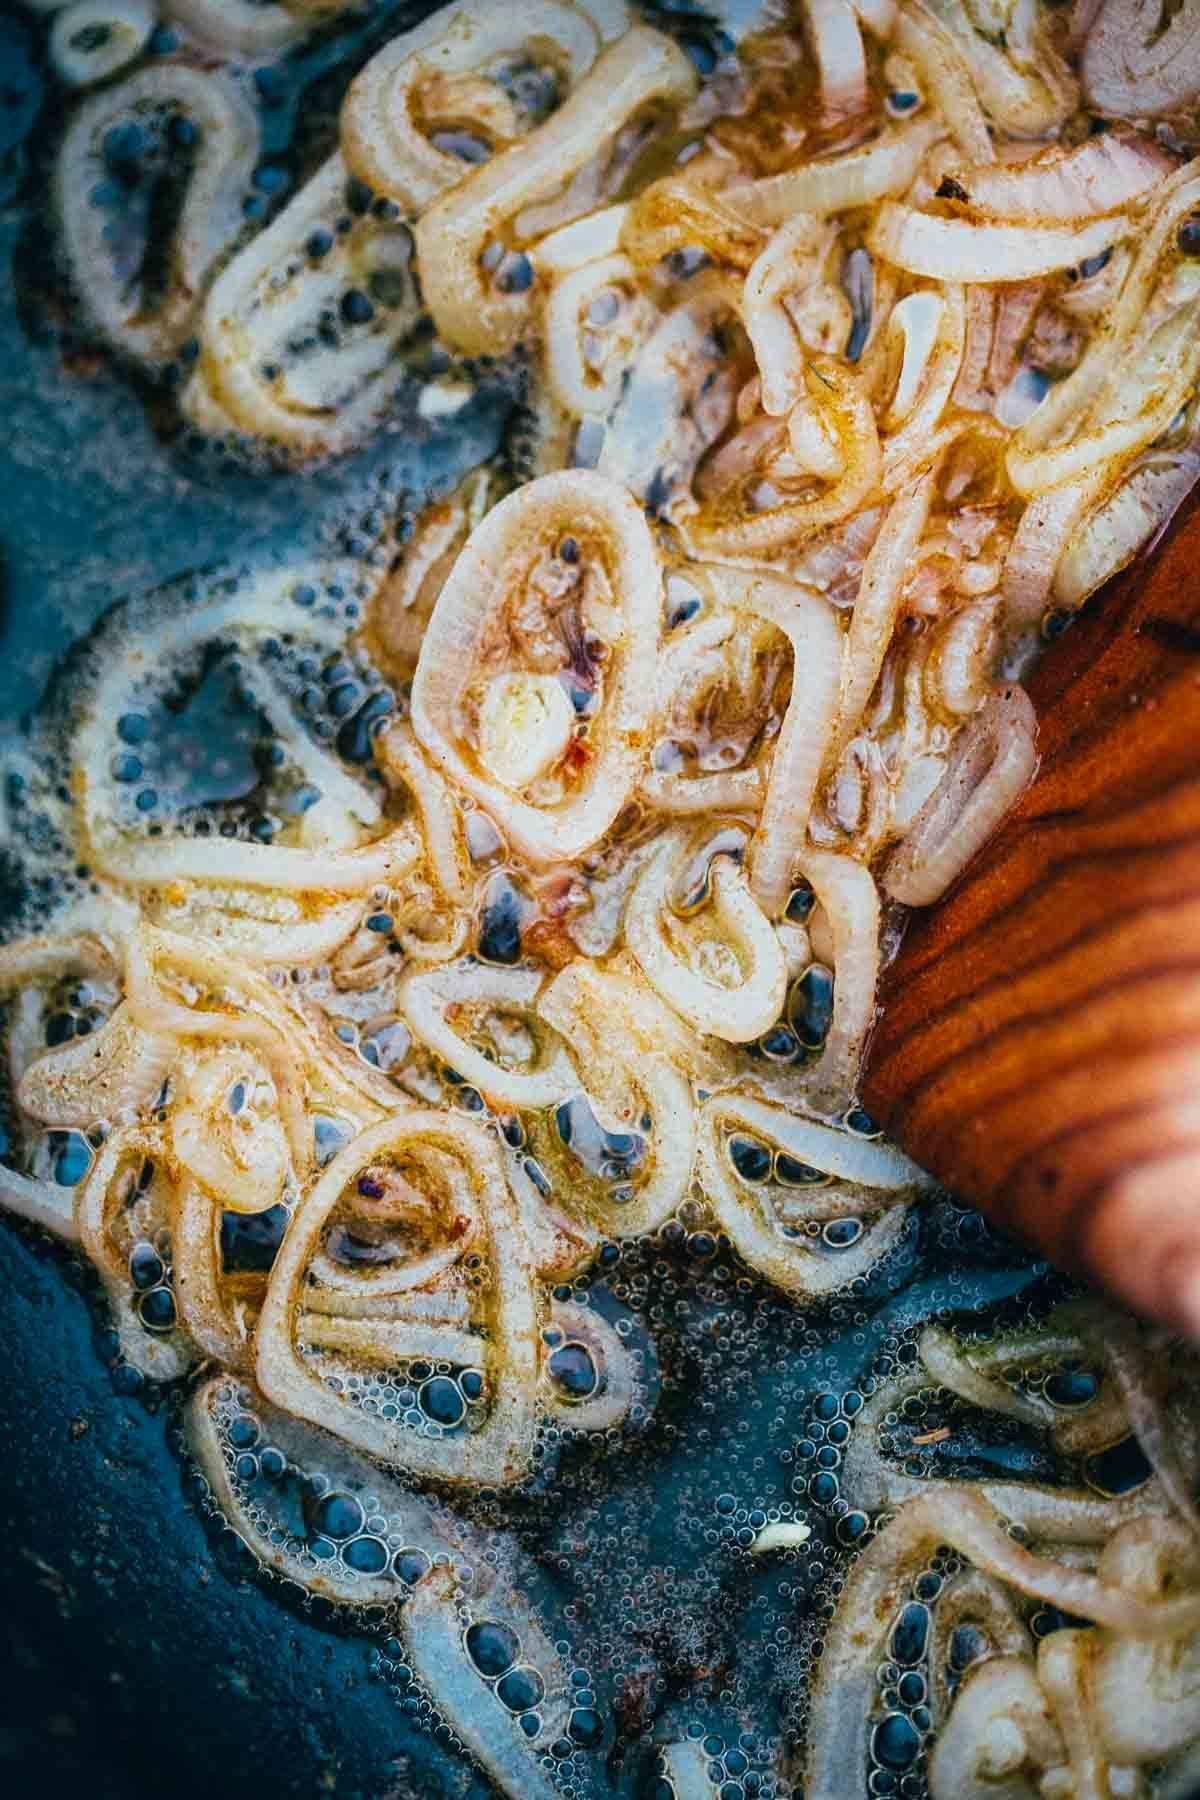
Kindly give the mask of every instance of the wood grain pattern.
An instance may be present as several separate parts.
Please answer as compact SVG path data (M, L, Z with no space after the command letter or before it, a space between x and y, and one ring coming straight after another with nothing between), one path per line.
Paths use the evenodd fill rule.
M1059 1264L1085 1273L1143 1312L1200 1336L1200 504L1195 499L1155 554L1115 580L1046 655L1029 687L1039 716L1040 767L1032 788L949 897L909 922L900 954L885 976L880 1021L870 1047L864 1099L913 1157Z

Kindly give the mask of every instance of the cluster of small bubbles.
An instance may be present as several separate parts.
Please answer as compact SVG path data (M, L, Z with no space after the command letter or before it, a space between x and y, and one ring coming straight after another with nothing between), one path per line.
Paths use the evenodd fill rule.
M128 1260L129 1277L136 1297L135 1306L138 1319L145 1330L157 1334L169 1332L176 1324L176 1305L173 1287L170 1234L160 1230L153 1240L141 1239L132 1246Z

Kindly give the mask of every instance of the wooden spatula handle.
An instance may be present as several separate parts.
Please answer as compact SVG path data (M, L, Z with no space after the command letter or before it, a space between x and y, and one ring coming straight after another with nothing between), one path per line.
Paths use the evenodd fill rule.
M867 1105L917 1160L1062 1266L1081 1271L1131 1305L1175 1328L1200 1336L1200 509L1194 507L1155 554L1118 578L1048 652L1029 688L1039 716L1040 765L1032 788L952 893L928 912L914 914L885 981L882 1018L871 1045L864 1095Z

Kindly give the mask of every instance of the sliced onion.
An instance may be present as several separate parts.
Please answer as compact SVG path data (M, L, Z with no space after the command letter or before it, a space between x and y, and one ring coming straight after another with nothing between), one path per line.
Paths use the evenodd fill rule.
M796 877L808 880L828 920L834 941L834 1002L832 1019L820 1058L805 1075L805 1090L814 1104L832 1112L842 1110L851 1103L861 1055L875 1015L875 992L880 960L879 937L880 924L879 903L874 881L866 867L850 857L808 848L799 860Z
M1112 497L1095 509L1073 530L1056 565L1053 577L1053 598L1065 608L1076 609L1105 582L1157 539L1200 478L1200 455L1191 447L1182 450L1154 452L1128 475Z
M136 1240L153 1243L158 1232L171 1229L174 1193L168 1170L162 1129L138 1124L113 1130L97 1155L77 1194L76 1213L80 1244L97 1271L111 1308L113 1324L124 1358L151 1380L170 1381L184 1373L195 1359L194 1347L177 1322L168 1332L153 1332L144 1326L137 1307L141 1297L130 1272L130 1252ZM145 1185L145 1170L153 1169L151 1180Z
M256 1374L263 1391L280 1406L323 1427L377 1458L423 1478L499 1487L522 1480L532 1458L538 1365L539 1309L523 1259L515 1209L493 1138L469 1119L411 1107L360 1133L327 1167L293 1218L273 1267L257 1330ZM348 1187L373 1160L427 1144L460 1158L474 1188L483 1231L480 1248L485 1274L473 1298L487 1335L485 1370L489 1402L488 1417L474 1430L459 1437L426 1437L403 1424L366 1412L339 1396L305 1360L296 1343L297 1313L312 1257L317 1253L327 1222Z
M873 409L859 382L837 359L817 354L806 361L805 376L808 399L843 456L844 474L816 498L785 500L758 513L746 513L739 491L706 504L680 528L689 549L698 557L754 565L783 549L800 545L821 530L844 521L862 508L880 481L881 453Z
M628 204L616 204L598 210L559 228L539 240L531 254L537 270L551 282L590 263L616 256L620 251L622 238L628 215Z
M399 1004L414 1033L463 1078L500 1106L537 1108L557 1105L578 1088L578 1077L565 1045L555 1037L537 1058L537 1066L510 1069L486 1054L454 1028L450 1014L473 1010L533 1018L544 975L537 969L487 967L469 959L406 978L399 991Z
M311 1133L306 1111L304 1083L293 1059L292 1038L278 998L263 979L212 949L144 927L131 937L127 952L125 982L127 1003L133 1020L151 1034L239 1043L254 1047L261 1054L274 1079L294 1161L302 1171L311 1159ZM237 995L236 1010L231 1012L194 1007L174 997L160 979L159 970L172 968L186 981L195 981Z
M942 896L977 854L1028 786L1036 767L1036 713L1023 689L1014 683L996 691L957 738L945 775L914 821L903 842L888 861L882 880L888 896L910 906L929 905Z
M588 1220L614 1238L641 1236L658 1229L686 1198L695 1152L695 1110L688 1076L697 1066L711 1077L722 1066L719 1058L694 1041L684 1025L642 981L578 959L558 974L539 998L539 1012L574 1048L583 1073L584 1089L622 1130L635 1129L646 1139L645 1157L632 1196L619 1202L590 1196L579 1183L570 1196L572 1211L585 1211ZM624 1027L619 1039L605 1027L607 1019L620 1016ZM651 1124L643 1124L648 1109Z
M703 250L717 263L739 271L750 267L761 249L761 231L726 203L726 197L684 174L664 177L644 190L627 208L621 234L621 247L638 269L649 270L677 250Z
M391 197L417 213L464 178L467 169L461 159L434 146L418 114L423 87L432 89L487 69L523 50L549 55L569 88L578 82L592 65L598 51L598 34L581 9L560 0L531 0L517 11L497 7L488 0L461 0L388 42L355 78L343 104L339 122L342 153L351 171L374 191ZM474 130L491 138L493 151L505 149L517 134L515 113L502 90L494 88L500 131L491 130L478 95L466 113Z
M307 905L305 896L295 897L266 889L222 888L214 884L190 885L173 882L166 888L146 890L142 906L149 921L167 930L208 940L217 948L246 956L257 965L293 968L323 962L351 937L362 922L365 901L361 898Z
M58 12L51 32L50 55L57 74L70 85L81 86L110 78L140 54L156 24L157 10L152 0L78 0Z
M480 260L489 241L497 239L520 210L552 195L587 161L602 149L633 115L655 102L684 102L695 90L695 74L686 56L669 39L644 27L635 27L605 51L564 104L531 137L469 174L450 192L427 207L416 228L424 297L444 340L467 353L495 355L511 345L525 328L529 309L528 294L504 294L487 279Z
M792 868L805 839L814 794L836 716L842 677L843 639L830 605L814 591L789 582L722 570L713 572L714 585L726 603L769 621L786 635L792 648L792 684L786 713L776 741L760 818L750 850L750 889L769 918L782 914L792 887Z
M812 1298L831 1292L869 1272L896 1244L904 1227L906 1204L927 1180L919 1170L892 1147L854 1137L778 1107L733 1095L718 1095L707 1101L701 1110L697 1172L701 1185L719 1223L744 1261L788 1294ZM795 1159L853 1184L845 1196L844 1213L866 1209L881 1212L850 1249L820 1253L806 1237L786 1232L767 1188L742 1182L735 1173L727 1149L729 1134L744 1129Z
M784 299L803 282L805 264L819 261L821 253L827 246L827 234L816 220L800 214L777 228L746 274L742 296L742 316L759 370L763 410L772 417L785 416L805 392L805 354Z
M5 1166L0 1166L0 1207L37 1226L68 1243L78 1243L80 1239L75 1203L75 1191L58 1183L31 1178Z
M169 361L194 328L198 300L215 265L244 226L242 204L260 151L256 116L240 88L226 76L173 62L147 67L87 100L73 117L59 153L56 182L67 260L84 309L118 350L152 366ZM130 281L114 267L105 209L92 197L104 171L104 143L110 133L130 118L162 116L179 112L197 128L199 148L171 250L165 294L157 306L149 305L140 280Z
M1167 12L1149 0L1104 0L1084 42L1081 71L1084 93L1089 104L1101 113L1118 118L1139 119L1184 111L1200 93L1200 17L1189 4Z
M657 310L644 301L633 286L634 267L627 256L620 253L587 263L556 281L547 302L544 319L547 379L558 402L574 415L606 417L618 401L630 365L657 318ZM620 314L615 325L589 331L588 310L598 296L615 292L621 293ZM586 353L585 338L595 337L600 357L599 366Z
M1004 283L1022 281L1073 267L1110 247L1128 228L1120 219L1101 219L1077 226L1033 226L978 223L921 212L892 201L883 201L869 230L867 243L875 254L912 274L939 281Z
M1078 87L1043 26L1038 0L1016 0L1007 10L1003 48L975 29L960 0L922 0L932 14L938 17L962 50L982 106L996 124L1019 137L1042 137L1061 128L1078 108Z
M413 271L412 238L407 225L384 212L346 213L346 194L353 177L341 153L335 153L258 236L229 261L213 283L203 309L200 360L182 395L182 409L198 428L210 434L244 433L298 459L339 454L355 446L376 425L409 373L397 349L417 324L421 309ZM371 318L327 341L317 336L323 310L336 307L347 290L365 291L385 278L393 301L374 308ZM312 237L323 230L331 235L331 250L314 267L307 249ZM350 230L338 233L338 220L350 216Z
M810 1800L841 1800L847 1772L865 1768L878 1661L883 1653L883 1635L907 1596L911 1580L939 1546L948 1545L980 1569L1042 1603L1122 1631L1158 1638L1194 1628L1200 1617L1200 1595L1149 1605L1113 1583L1062 1562L1036 1555L1009 1536L1000 1514L982 1493L964 1483L932 1484L905 1504L856 1562L842 1592L819 1666L814 1695L805 1788ZM1010 1515L1015 1523L1031 1524L1040 1537L1050 1535L1052 1519L1062 1527L1070 1525L1069 1497L1032 1492L1023 1517L1020 1507Z
M217 51L256 58L273 55L305 37L312 28L309 15L337 13L346 10L350 0L311 0L306 5L294 0L292 4L253 0L166 0L166 16L179 22L192 35Z
M419 812L426 859L442 895L454 906L462 908L470 903L474 885L470 856L464 838L461 815L452 789L441 773L424 755L408 721L397 721L380 733L374 744L375 758L390 782L402 781L409 790Z
M1066 1751L1048 1698L1042 1689L1031 1656L999 1654L968 1669L958 1689L950 1715L936 1741L928 1768L931 1800L989 1800L1002 1780L1010 1788L1013 1779L1025 1786L1027 1769L1059 1768L1066 1760Z
M467 1660L462 1619L465 1603L458 1579L452 1568L435 1566L418 1584L403 1613L402 1628L409 1664L466 1751L483 1767L499 1792L513 1800L560 1800L559 1790L542 1766L543 1730L534 1741L526 1736L515 1715L506 1708L492 1686L486 1684ZM485 1616L495 1610L484 1605Z
M288 1149L272 1081L263 1065L243 1052L223 1051L198 1059L182 1083L170 1120L171 1142L176 1159L196 1182L231 1212L252 1214L267 1210L281 1201L288 1172Z
M827 121L856 116L867 109L867 77L865 56L857 16L849 0L802 0L802 13L808 39L819 73L822 112Z
M698 955L691 961L674 948L668 920L674 883L686 839L677 832L665 834L630 894L625 917L625 939L654 990L696 1030L732 1043L750 1042L760 1036L779 1016L785 995L786 969L782 952L772 926L754 898L746 873L727 857L715 856L711 869L711 916L716 932L706 941L738 969L738 980L729 983L703 971Z
M846 645L837 728L827 762L835 762L858 729L874 688L894 631L904 587L912 571L918 547L925 530L934 493L935 479L931 472L901 492L892 503L865 562Z
M36 1058L21 1075L16 1097L20 1111L46 1125L87 1130L100 1121L120 1120L151 1105L161 1091L173 1050L171 1038L143 1030L135 1021L128 1006L121 1003L99 1029Z
M536 861L568 860L578 855L603 834L624 805L636 781L652 713L654 669L661 626L661 577L651 536L639 508L614 482L595 474L573 469L532 482L497 505L472 535L441 592L423 643L412 695L412 721L418 739L439 766L486 807L516 848ZM464 695L488 631L514 598L513 583L522 580L539 550L550 551L565 534L580 541L583 558L597 557L621 611L604 668L603 701L590 729L588 770L558 806L542 807L513 795L488 778L463 742L459 720Z
M921 0L905 0L899 11L893 45L916 66L924 85L960 150L975 164L991 161L995 154L970 68L957 41Z
M298 1501L318 1478L334 1493L343 1495L385 1518L385 1541L423 1552L429 1562L449 1556L476 1559L484 1548L476 1533L446 1509L391 1480L373 1465L269 1403L259 1392L219 1372L202 1382L187 1402L184 1419L187 1444L211 1490L211 1505L221 1521L237 1534L263 1568L330 1602L358 1607L393 1607L406 1596L403 1581L391 1563L379 1574L363 1574L342 1557L320 1557L311 1546L319 1531L296 1532ZM243 1475L236 1435L253 1425L259 1449L274 1448L285 1467L279 1482Z
M956 170L956 178L967 194L971 211L989 219L1037 223L1078 221L1120 211L1142 199L1178 165L1153 140L1137 134L1104 133L1070 149L1050 148L1028 162L1003 164L993 163Z
M910 187L927 153L942 137L944 129L936 120L922 119L908 123L868 145L840 155L810 160L782 173L757 180L734 183L722 190L721 200L753 224L765 228L783 225L800 212L820 217L872 204L883 198L900 196Z
M1071 423L1082 419L1109 381L1115 378L1147 312L1165 264L1174 256L1177 228L1200 204L1200 178L1189 174L1186 166L1160 184L1159 203L1150 222L1139 233L1136 251L1116 300L1093 333L1081 361L1069 375L1051 387L1045 399L1017 434L1014 443L1022 449L1041 449L1055 440Z
M1116 395L1100 397L1095 415L1073 439L1059 447L1031 449L1014 440L1005 459L1009 478L1016 490L1028 498L1086 475L1097 467L1127 460L1158 438L1168 427L1192 391L1200 366L1200 306L1184 307L1163 322L1118 377Z

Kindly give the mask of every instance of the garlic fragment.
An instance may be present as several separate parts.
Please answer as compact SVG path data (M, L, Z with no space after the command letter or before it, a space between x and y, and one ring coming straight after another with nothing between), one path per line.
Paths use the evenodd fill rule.
M511 791L521 791L558 761L570 741L575 714L562 684L552 675L510 672L497 676L489 683L480 709L478 755L489 775Z

